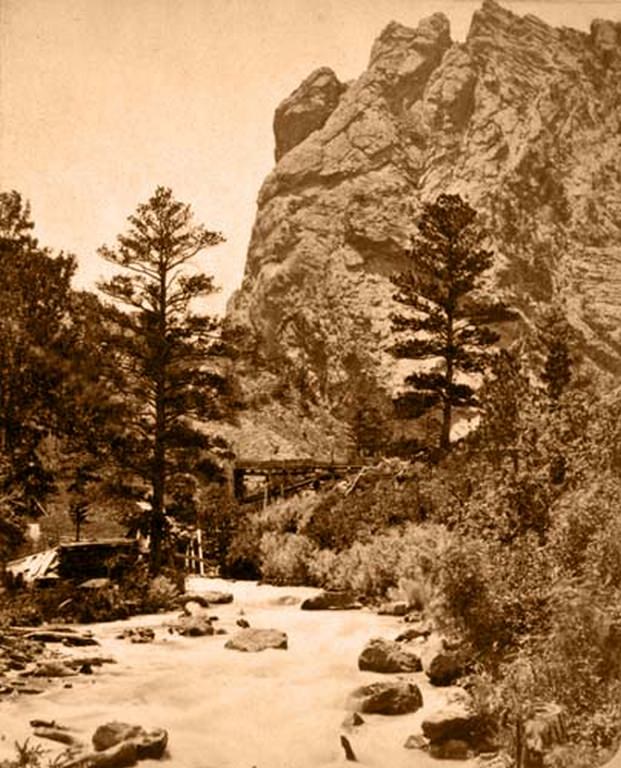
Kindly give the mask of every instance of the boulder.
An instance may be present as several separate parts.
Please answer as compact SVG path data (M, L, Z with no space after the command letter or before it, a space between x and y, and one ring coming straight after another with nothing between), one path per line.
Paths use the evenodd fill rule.
M107 751L123 743L131 743L135 746L137 759L158 759L162 757L167 746L168 734L164 729L159 728L148 731L141 726L113 721L97 728L92 737L93 746L97 752Z
M377 611L379 615L385 615L403 617L409 612L410 608L409 604L404 601L394 601L382 603L378 608Z
M234 598L233 593L211 590L209 590L201 593L202 597L210 604L225 604L232 603ZM192 600L196 600L196 596L192 596Z
M408 736L404 744L404 749L418 749L422 750L427 749L429 745L429 741L421 734L415 734Z
M463 673L463 662L460 656L453 652L441 652L434 656L429 665L427 672L430 681L433 685L440 686L445 686L452 685Z
M397 715L415 712L422 707L423 703L422 695L417 685L404 680L394 680L392 681L382 681L359 687L353 691L348 700L348 708L361 713L391 715Z
M344 719L341 725L344 730L350 731L359 726L364 724L365 722L361 715L357 712L354 712L347 715Z
M214 634L214 628L209 620L208 616L188 616L182 615L176 623L175 628L180 635L192 637L209 636Z
M56 660L46 660L38 663L33 673L33 676L38 677L45 677L52 678L67 677L76 674L76 671L62 661Z
M417 672L422 669L420 658L415 654L402 648L399 643L381 638L373 638L367 643L358 660L358 668L362 670L384 673Z
M301 610L345 610L358 609L362 608L362 604L356 600L355 596L350 591L324 591L303 601L301 605Z
M155 633L153 629L148 627L135 627L123 630L117 637L119 639L128 639L133 643L139 644L152 642L155 638Z
M91 656L89 657L82 657L68 658L64 660L64 663L71 668L79 671L81 667L87 665L92 667L95 666L99 667L105 664L114 664L118 662L113 657L105 656Z
M478 721L476 715L470 713L464 705L454 704L431 713L424 718L422 724L423 735L433 744L444 742L450 740L457 740L470 741L475 730Z
M275 598L272 602L273 605L286 606L291 606L299 604L302 600L300 598L290 595L286 595Z
M436 744L432 743L429 747L429 753L434 759L453 760L465 760L469 758L470 754L469 744L465 741L456 739L450 739L446 741Z
M228 640L224 648L246 652L258 652L267 649L287 649L288 645L288 639L286 633L273 629L266 629L244 628Z
M175 600L175 604L179 606L180 608L184 608L186 604L191 602L197 604L203 608L209 608L209 601L201 594L182 594Z
M420 622L415 625L410 627L401 633L396 638L396 642L410 642L419 638L426 638L433 632L433 625L429 622Z

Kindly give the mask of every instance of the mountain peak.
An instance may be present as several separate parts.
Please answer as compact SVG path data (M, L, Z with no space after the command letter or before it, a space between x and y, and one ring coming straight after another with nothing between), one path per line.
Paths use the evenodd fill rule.
M431 16L421 20L416 28L410 28L393 21L386 26L373 45L370 57L369 68L393 69L400 64L403 59L413 52L430 56L435 50L440 55L451 45L450 30L450 22L443 13L436 13Z

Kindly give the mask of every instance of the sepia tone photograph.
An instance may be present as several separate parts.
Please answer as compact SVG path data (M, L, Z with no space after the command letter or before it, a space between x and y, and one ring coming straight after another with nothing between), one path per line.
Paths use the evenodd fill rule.
M621 768L621 0L0 0L0 768L452 768Z

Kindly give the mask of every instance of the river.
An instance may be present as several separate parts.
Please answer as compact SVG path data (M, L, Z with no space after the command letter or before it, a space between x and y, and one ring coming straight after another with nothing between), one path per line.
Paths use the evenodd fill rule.
M90 626L101 645L97 653L114 656L119 663L96 668L94 675L73 677L70 690L58 682L42 695L21 697L0 703L0 757L11 755L13 740L24 740L30 733L28 722L35 717L68 725L86 738L102 723L117 720L169 730L170 768L323 768L347 765L339 740L347 695L354 687L387 677L357 670L357 658L365 643L375 635L393 639L403 626L396 618L377 615L370 611L300 611L299 601L317 591L305 588L282 588L252 583L192 578L188 584L189 590L216 589L234 593L234 603L216 606L209 612L220 617L216 625L233 634L241 611L252 627L281 629L288 634L289 649L246 653L225 649L226 636L187 638L169 634L165 625L174 619L174 614L136 617L129 620ZM347 735L361 765L379 768L442 768L456 763L435 760L422 752L402 747L408 735L419 732L423 714L443 704L449 689L433 689L422 672L411 676L421 687L425 707L417 713L398 717L364 716L366 723ZM150 626L156 629L156 641L142 645L115 637L127 626ZM289 595L299 603L288 606L281 601Z

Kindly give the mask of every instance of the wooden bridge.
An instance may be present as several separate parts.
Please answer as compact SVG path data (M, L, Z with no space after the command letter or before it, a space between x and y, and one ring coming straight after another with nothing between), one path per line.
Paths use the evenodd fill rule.
M248 504L261 502L265 505L275 498L285 498L305 488L319 488L322 483L333 481L352 473L358 472L367 465L361 462L338 462L307 459L255 461L248 460L236 462L234 470L234 490L236 498L242 503ZM261 490L248 492L247 482L251 477L261 485Z

